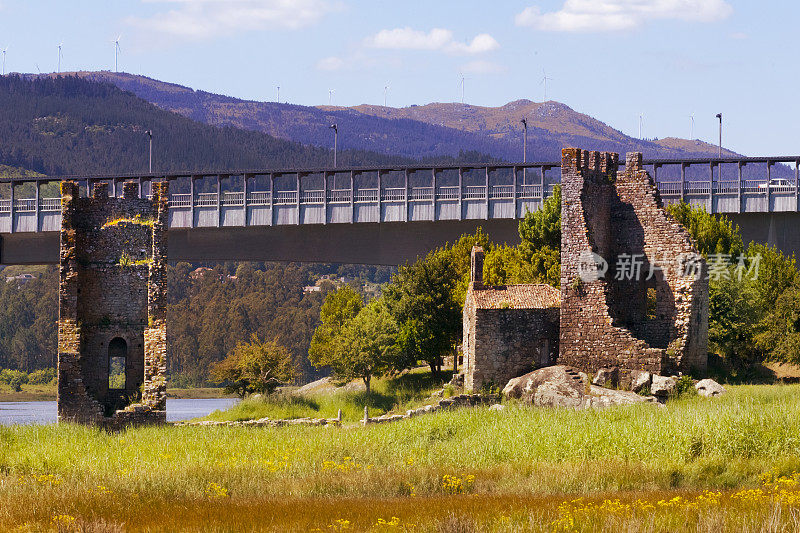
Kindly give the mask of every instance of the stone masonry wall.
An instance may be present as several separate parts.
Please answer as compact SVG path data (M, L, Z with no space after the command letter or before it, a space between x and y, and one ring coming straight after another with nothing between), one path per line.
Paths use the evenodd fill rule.
M166 227L168 186L166 182L153 184L153 201L139 198L137 183L125 183L123 198L109 198L107 186L102 183L95 185L91 198L81 198L75 182L63 182L62 187L62 216L59 299L58 410L59 420L106 426L114 428L133 423L159 423L165 421L166 393L165 370L166 336L165 307ZM108 387L111 356L125 356L125 387L120 389ZM141 399L142 405L133 405Z
M624 172L618 172L618 154L591 152L570 148L562 150L562 216L560 349L558 362L592 373L603 367L620 367L623 384L630 370L645 370L659 374L705 372L707 359L708 287L705 264L700 258L687 232L664 211L655 184L641 165L641 154L628 154Z
M473 310L474 306L466 304L464 316L465 340L464 355L465 390L474 392L489 384L502 388L510 379L522 375L539 367L548 366L554 363L558 353L559 334L558 330L559 308L533 309L481 309Z

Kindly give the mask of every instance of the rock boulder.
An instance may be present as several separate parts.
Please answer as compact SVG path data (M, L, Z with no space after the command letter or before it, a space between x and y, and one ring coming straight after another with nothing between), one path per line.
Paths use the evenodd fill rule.
M650 372L642 371L633 371L630 373L631 383L631 390L637 393L646 387L650 388L652 380L652 375Z
M616 390L592 385L589 394L586 398L587 407L599 408L618 405L628 405L642 403L657 403L656 398L651 396L647 397L628 391Z
M672 395L675 391L677 383L677 379L673 377L668 377L657 375L653 375L651 385L651 394L658 397L666 397Z
M558 365L539 369L518 378L512 379L503 390L503 394L510 398L519 398L526 402L536 406L557 407L581 407L584 399L586 386L586 377L573 368L562 365Z
M711 397L718 396L725 393L726 389L721 385L715 381L711 379L703 379L695 384L695 388L700 396Z
M592 384L597 386L614 388L619 385L619 367L611 367L609 368L602 368L598 370L596 375L592 381Z
M504 388L501 393L505 398L514 399L521 398L525 384L528 378L533 372L511 379Z

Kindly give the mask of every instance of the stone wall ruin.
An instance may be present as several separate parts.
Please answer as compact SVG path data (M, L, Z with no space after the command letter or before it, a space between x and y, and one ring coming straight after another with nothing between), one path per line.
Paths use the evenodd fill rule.
M658 191L650 176L643 168L641 153L628 153L623 171L619 171L618 155L567 148L562 151L562 209L560 350L558 362L594 374L601 368L619 367L622 384L634 369L665 375L706 371L707 362L708 314L708 285L706 265L698 253L687 231L664 211Z

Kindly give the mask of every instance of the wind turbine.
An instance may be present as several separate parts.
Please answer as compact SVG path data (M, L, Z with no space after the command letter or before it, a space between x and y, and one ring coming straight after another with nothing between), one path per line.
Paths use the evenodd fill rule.
M543 77L540 83L544 85L544 100L546 103L547 99L547 82L548 80L552 81L552 78L548 77L546 74L545 70L543 68Z
M387 83L384 88L384 107L387 107L387 95L389 87L388 82Z
M332 102L333 94L335 93L335 89L329 89L329 106L332 106Z
M114 43L115 63L115 72L118 72L118 54L121 54L121 48L119 44L119 42L121 38L121 34L112 42Z
M62 52L63 42L61 42L58 46L58 64L57 73L61 73L61 60L63 56Z
M639 118L639 136L638 136L640 140L642 139L642 135L643 119L643 113L640 113Z
M5 47L7 48L2 49L3 58L2 63L2 75L5 75L6 54L8 48L9 47Z
M693 140L694 138L694 117L695 116L691 115L689 117L691 121L691 127L690 140Z
M470 78L465 78L463 74L464 73L459 72L460 80L459 85L460 83L461 89L461 103L464 104L465 102L465 80Z
M279 99L280 93L280 86L277 86L276 89L276 103L280 103L280 97Z

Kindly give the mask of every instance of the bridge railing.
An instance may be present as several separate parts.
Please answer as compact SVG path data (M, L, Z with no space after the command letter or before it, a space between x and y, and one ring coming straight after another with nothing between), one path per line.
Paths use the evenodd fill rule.
M65 179L78 180L82 195L90 194L95 183L108 183L110 196L121 196L123 182L132 180L138 183L140 196L149 198L152 181L171 181L170 210L170 228L182 228L261 225L423 221L507 218L521 218L526 212L538 210L559 182L559 162L544 163L467 165L463 166L363 167L358 168L220 172L100 176L41 177L0 180L0 232L57 231L60 226L61 198L48 197L46 184ZM666 204L683 201L704 207L711 213L799 211L798 178L800 155L758 158L658 159L643 161Z

